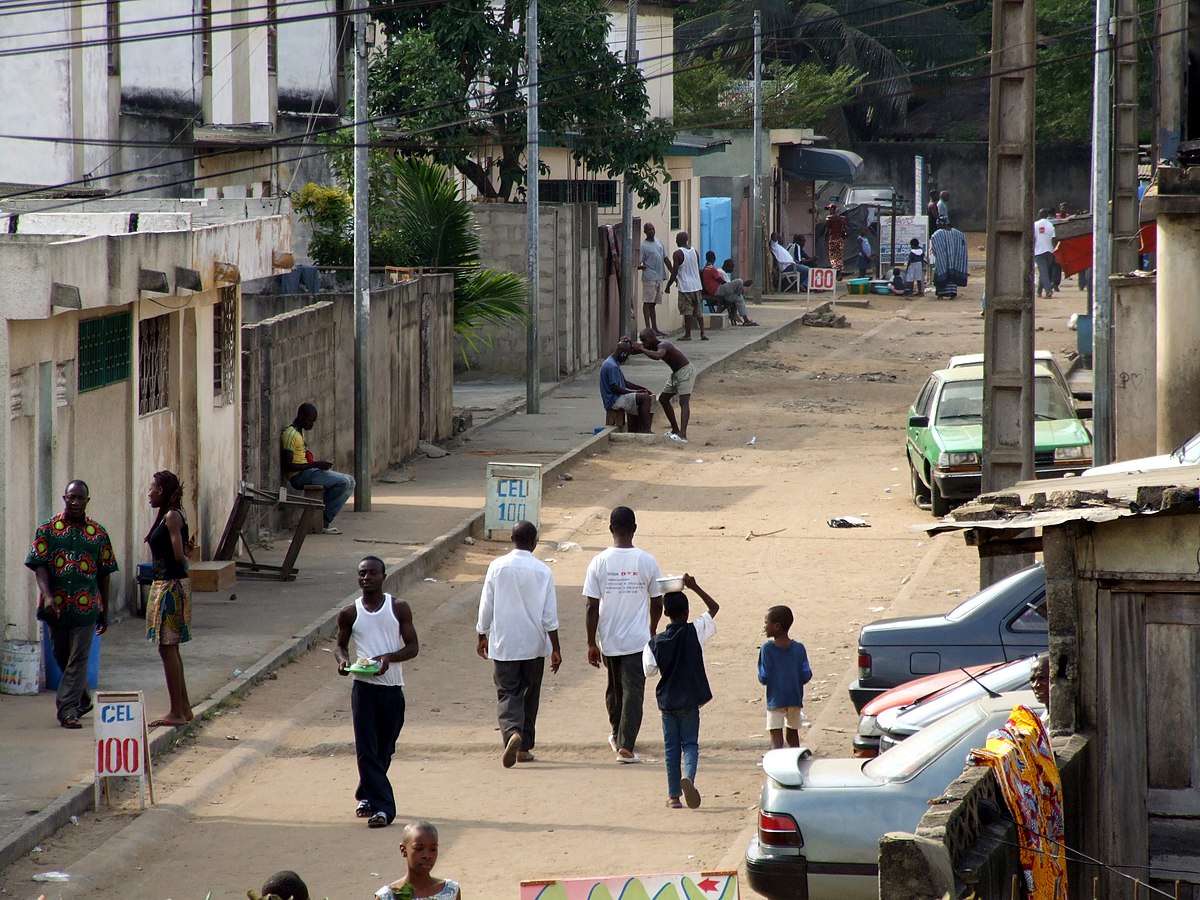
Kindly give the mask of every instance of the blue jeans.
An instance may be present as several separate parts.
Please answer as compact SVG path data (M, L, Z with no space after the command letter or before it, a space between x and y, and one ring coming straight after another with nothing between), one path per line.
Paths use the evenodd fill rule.
M664 739L664 756L667 774L668 788L668 797L679 798L681 794L681 774L694 781L698 762L698 740L700 720L699 707L692 707L678 710L662 710L661 715Z
M329 526L340 511L353 492L356 484L352 476L332 470L323 470L315 468L307 468L290 477L289 482L291 486L299 490L310 485L324 487L324 525Z

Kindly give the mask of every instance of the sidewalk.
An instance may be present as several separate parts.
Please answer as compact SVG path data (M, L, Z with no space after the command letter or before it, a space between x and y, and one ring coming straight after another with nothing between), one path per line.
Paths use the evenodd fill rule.
M371 513L344 512L337 520L342 536L309 536L299 557L299 575L292 583L243 578L229 591L193 594L194 639L183 648L189 692L198 720L334 630L335 613L356 595L355 567L363 555L376 554L388 564L387 590L397 592L432 572L468 535L481 529L486 464L490 461L542 462L547 475L609 437L594 431L605 422L594 371L544 389L540 416L523 415L525 385L517 382L462 382L455 385L455 408L471 410L475 425L450 446L451 454L439 459L420 458L373 481ZM92 805L93 748L90 715L82 731L65 731L56 724L52 692L30 697L0 695L0 868L9 864ZM144 691L149 717L166 711L166 693L157 652L144 641L144 620L121 613L101 641L100 689ZM680 344L701 374L718 369L772 339L795 331L806 307L802 296L798 302L757 306L752 313L762 327L713 330L710 341ZM633 356L625 366L629 379L655 389L665 381L667 368L661 363ZM161 727L150 734L154 754L164 752L180 732ZM279 562L287 546L281 543L254 554L262 562ZM655 416L655 431L667 429L660 409ZM697 395L700 404L706 387L702 382Z

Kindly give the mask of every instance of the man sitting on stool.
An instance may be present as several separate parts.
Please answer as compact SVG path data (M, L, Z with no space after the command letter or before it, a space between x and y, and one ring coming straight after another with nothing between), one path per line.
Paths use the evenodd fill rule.
M315 460L304 441L303 432L312 429L318 418L317 408L312 403L306 402L299 407L295 420L281 432L281 471L290 486L301 491L308 486L318 486L324 488L324 511L323 534L342 534L332 523L355 488L355 479L350 475L332 470L332 463L322 460Z
M625 413L627 432L651 433L653 409L652 405L653 395L649 390L639 385L626 381L620 366L629 358L632 348L632 341L627 337L622 337L613 352L602 364L599 377L601 397L606 412L617 410Z

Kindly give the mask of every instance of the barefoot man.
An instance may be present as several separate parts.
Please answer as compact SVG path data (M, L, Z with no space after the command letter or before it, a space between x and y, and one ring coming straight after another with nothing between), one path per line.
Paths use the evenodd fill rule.
M690 416L690 400L696 377L695 368L681 350L669 341L658 337L651 328L640 332L640 345L635 346L648 358L665 361L671 369L671 373L658 398L671 426L668 438L680 443L687 443L687 427ZM677 422L672 401L675 395L679 396L680 416Z

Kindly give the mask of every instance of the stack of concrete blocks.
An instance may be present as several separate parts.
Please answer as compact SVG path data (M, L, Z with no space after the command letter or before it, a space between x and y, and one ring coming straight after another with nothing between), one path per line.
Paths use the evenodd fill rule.
M543 382L557 381L575 375L606 355L610 350L599 346L602 295L596 207L594 203L542 204L539 209L539 298L540 376ZM482 263L487 266L524 275L527 270L526 206L522 204L477 203L472 206L481 241ZM522 322L507 326L485 326L475 347L459 344L465 350L471 377L524 377L527 370L526 353L527 326ZM461 355L456 364L465 369Z

